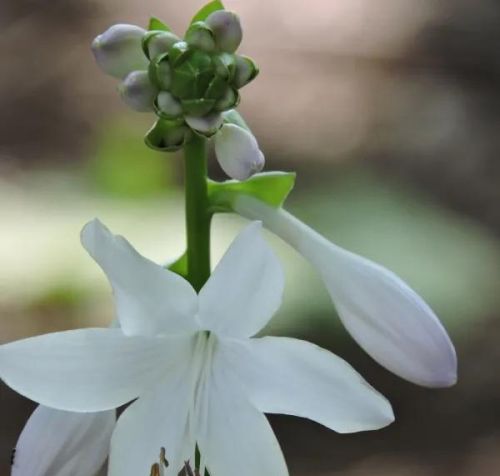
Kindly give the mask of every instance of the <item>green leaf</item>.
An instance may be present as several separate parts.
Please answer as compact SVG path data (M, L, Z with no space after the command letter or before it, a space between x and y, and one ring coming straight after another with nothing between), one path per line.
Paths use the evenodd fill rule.
M233 200L239 195L249 195L273 207L281 207L294 186L296 175L295 173L281 172L268 172L254 175L246 181L229 180L224 182L216 182L208 179L208 191L210 204L213 210L219 212L231 212Z
M188 269L187 252L184 252L177 260L167 266L168 269L173 272L185 278L187 277L188 273Z
M190 23L192 24L199 21L203 21L212 13L219 10L224 10L225 8L220 0L213 0L200 9L195 15Z
M160 20L154 17L151 17L149 22L148 29L149 30L163 31L172 32L171 28L164 23Z

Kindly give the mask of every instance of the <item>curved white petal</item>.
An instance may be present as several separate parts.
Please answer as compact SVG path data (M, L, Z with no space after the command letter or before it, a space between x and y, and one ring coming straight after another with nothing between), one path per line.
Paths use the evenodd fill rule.
M262 170L264 166L265 159L254 136L247 130L234 124L226 123L214 137L215 151L217 159L221 167L228 176L234 179L241 180L245 180L254 174Z
M333 244L282 209L274 209L250 197L239 197L234 206L237 211L251 219L261 219L267 227L288 242L317 268L321 275L342 321L355 340L379 363L399 376L419 385L434 387L446 387L456 383L457 363L455 350L445 330L432 310L410 287L397 276L385 268Z
M165 476L177 476L185 460L189 459L194 452L195 444L193 428L188 416L193 407L196 376L193 364L194 339L184 355L162 377L161 381L147 393L143 395L120 415L111 443L111 451L108 476L124 476L149 475L152 464L158 462L161 448L165 448L167 460L169 464L168 469L164 472Z
M157 338L137 336L126 337L119 329L82 329L49 334L17 341L0 346L0 377L11 387L19 393L41 404L62 410L75 411L100 411L115 408L135 398L149 389L170 365L174 365L184 354L190 338Z
M96 474L103 465L108 456L110 440L115 424L116 418L114 410L96 413L78 413L61 411L42 406L38 406L29 419L20 436L15 448L11 476L87 476Z
M294 415L314 420L340 433L348 433L378 429L388 425L393 421L394 417L390 403L378 392L374 389L346 362L332 353L308 342L289 338L268 337L257 339L222 341L214 363L215 368L226 368L246 391L246 395L258 409L264 412Z
M217 266L212 275L199 294L199 317L202 328L213 331L218 334L222 334L241 337L247 337L253 335L262 329L279 307L281 302L284 285L284 278L282 269L279 261L261 235L261 222L255 222L246 227L234 241Z
M188 282L178 275L154 263L140 255L123 237L113 235L99 220L93 220L84 227L81 234L81 240L84 247L104 271L113 287L118 317L123 332L128 335L156 335L160 333L176 334L181 333L191 333L197 330L194 318L197 308L197 299L195 291Z
M204 390L202 409L198 418L198 430L197 434L199 447L210 474L218 476L287 476L288 472L285 461L278 442L265 416L251 404L238 386L232 385L231 381L227 380L222 367L213 374Z
M125 78L130 72L137 70L145 70L148 66L148 61L142 49L142 39L146 33L144 29L134 25L124 24L117 24L112 26L103 33L95 38L92 44L92 50L98 65L104 72L114 77L121 79Z

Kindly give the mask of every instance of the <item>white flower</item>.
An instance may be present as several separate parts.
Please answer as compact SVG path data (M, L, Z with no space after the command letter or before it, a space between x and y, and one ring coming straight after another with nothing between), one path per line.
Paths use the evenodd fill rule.
M108 455L110 440L116 419L114 410L96 413L78 413L56 410L42 406L38 406L29 419L18 440L13 454L11 476L93 476L102 468Z
M391 271L369 260L341 248L330 242L281 208L272 208L251 197L241 195L233 203L234 210L252 220L262 220L265 226L291 245L316 267L321 275L343 323L355 340L379 363L397 375L419 385L431 387L445 387L453 385L457 378L457 360L454 347L441 323L428 305L410 287Z
M0 347L0 375L8 385L24 395L45 405L64 410L87 412L111 409L137 398L119 418L111 443L109 476L130 476L147 475L161 448L165 448L170 465L165 472L167 476L176 476L184 460L190 460L198 443L204 463L215 476L284 476L288 474L278 442L262 412L291 414L309 418L339 432L353 432L380 428L393 421L393 412L387 400L366 383L346 362L327 351L303 341L276 337L252 338L268 321L281 303L284 278L277 259L261 237L259 223L253 223L237 237L198 296L186 280L139 255L124 238L112 235L98 220L87 225L82 232L82 242L107 275L114 290L120 329L85 329L55 333L14 342Z
M92 44L92 50L97 63L103 72L119 79L123 79L134 70L146 70L149 62L142 49L142 39L147 31L135 25L123 24L117 24L112 26L103 33L95 38Z

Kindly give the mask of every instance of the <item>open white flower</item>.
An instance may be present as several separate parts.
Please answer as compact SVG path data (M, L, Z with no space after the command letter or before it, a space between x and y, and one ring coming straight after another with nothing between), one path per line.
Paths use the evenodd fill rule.
M11 476L95 476L104 464L108 456L110 440L115 424L116 419L114 410L95 413L79 413L57 410L39 405L30 417L19 438L13 454Z
M250 196L240 195L232 204L235 211L252 220L262 220L265 226L291 245L307 259L320 273L342 321L348 331L366 352L382 365L399 376L419 385L431 387L447 387L453 385L457 378L457 360L454 347L442 324L432 310L415 291L391 271L365 258L338 247L281 208L273 208Z
M85 329L55 333L14 342L0 347L0 375L8 385L24 395L45 405L64 410L86 412L111 409L139 397L120 417L111 441L109 476L130 476L147 475L161 448L165 448L170 465L164 474L176 476L184 461L191 459L197 442L207 467L215 476L284 476L288 473L278 442L262 412L290 414L310 418L338 432L353 432L380 428L393 421L392 409L387 400L366 383L346 362L327 351L300 340L274 337L252 338L268 321L281 303L284 280L280 265L260 234L260 223L253 223L237 237L198 296L186 280L139 255L124 238L112 235L99 221L92 221L82 231L82 243L105 272L114 290L120 329Z

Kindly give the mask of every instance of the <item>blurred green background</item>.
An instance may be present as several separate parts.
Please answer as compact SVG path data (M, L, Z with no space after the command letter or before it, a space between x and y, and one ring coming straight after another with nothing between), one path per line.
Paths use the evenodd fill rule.
M349 361L394 404L397 422L383 431L339 436L313 423L287 417L272 418L293 475L400 476L482 476L500 474L500 384L498 374L500 326L500 164L498 160L500 115L500 4L493 0L379 0L335 0L246 2L226 0L227 7L239 12L246 32L241 51L252 56L261 67L261 76L242 91L241 109L267 156L267 170L297 170L299 180L286 208L338 244L384 264L407 280L436 310L455 341L459 357L459 385L449 390L429 391L396 379L363 353L342 328L319 278L303 259L275 237L268 236L287 269L285 303L266 332L304 337L326 346ZM88 47L93 37L115 22L145 25L152 14L166 20L180 35L200 2L72 0L2 0L0 11L2 71L0 83L0 342L80 326L105 326L113 316L112 298L103 275L79 245L79 232L84 223L97 216L115 232L125 235L147 257L165 263L184 252L184 237L182 156L153 153L141 141L154 117L127 110L116 94L116 83L99 72ZM8 475L10 450L34 405L1 385L0 390L0 475ZM245 221L233 216L217 216L213 225L213 254L215 263ZM212 156L209 173L216 179L225 178Z

